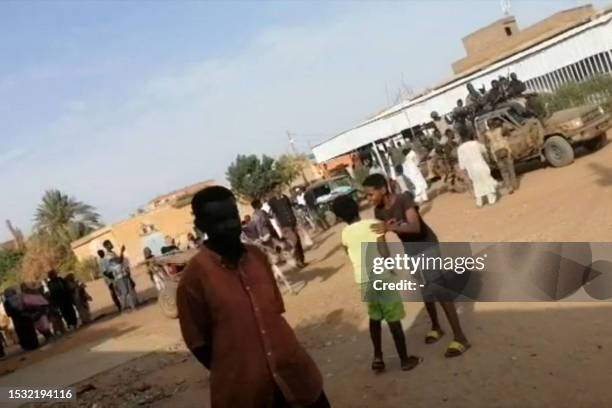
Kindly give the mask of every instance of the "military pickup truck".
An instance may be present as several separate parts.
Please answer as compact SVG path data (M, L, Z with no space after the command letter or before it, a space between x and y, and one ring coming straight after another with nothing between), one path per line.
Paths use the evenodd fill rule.
M474 123L478 140L484 144L486 131L490 120L497 118L502 120L515 162L520 162L538 158L546 161L555 168L571 164L574 159L574 150L576 146L582 145L593 151L599 149L605 143L607 130L612 127L610 117L600 106L587 105L556 112L543 120L533 117L526 118L520 115L510 106L494 110L481 115L475 118Z

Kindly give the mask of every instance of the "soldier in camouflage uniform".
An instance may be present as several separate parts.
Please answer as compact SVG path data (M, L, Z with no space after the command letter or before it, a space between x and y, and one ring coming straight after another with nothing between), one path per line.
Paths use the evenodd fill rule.
M496 118L491 120L489 123L489 129L485 134L485 141L488 149L502 176L504 185L511 195L517 187L517 181L511 149L508 141L505 136L508 134L508 130L504 128L501 120Z

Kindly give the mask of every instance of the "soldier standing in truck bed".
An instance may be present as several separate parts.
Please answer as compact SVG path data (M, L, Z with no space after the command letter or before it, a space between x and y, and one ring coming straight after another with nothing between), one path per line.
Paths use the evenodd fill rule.
M462 100L458 98L456 107L452 110L453 126L454 130L457 135L463 138L464 136L473 137L472 129L468 121L468 117L469 111L464 105Z
M517 187L517 181L511 149L508 141L506 137L508 132L503 126L502 120L495 118L489 121L489 129L485 134L485 141L491 155L502 175L503 183L509 194L512 194Z
M526 90L526 86L523 82L518 79L516 73L511 73L510 76L510 80L508 85L509 93L509 97L512 98L520 97Z

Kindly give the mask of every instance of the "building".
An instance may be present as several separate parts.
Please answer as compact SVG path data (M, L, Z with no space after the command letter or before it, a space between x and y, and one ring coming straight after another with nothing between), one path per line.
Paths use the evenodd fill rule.
M189 202L180 203L175 200L156 207L150 210L114 224L95 231L80 239L73 242L71 247L77 258L81 260L96 256L97 251L103 248L102 243L106 240L110 240L118 250L124 244L126 248L126 254L132 262L139 262L143 260L143 249L148 246L159 254L159 248L163 244L165 236L169 236L175 239L180 244L186 244L187 233L193 233L193 218Z
M183 197L192 195L204 188L216 184L213 180L206 180L208 181L201 182L185 187L157 197L149 202L147 206L148 210L153 210L176 201Z
M468 73L528 48L532 45L553 37L569 29L584 23L596 13L591 4L559 12L522 30L518 26L516 19L512 16L505 17L464 37L462 40L467 56L453 63L452 67L454 74L458 75Z
M463 38L467 56L453 64L454 77L410 100L402 102L386 110L354 127L315 146L312 151L318 163L323 163L357 150L396 137L400 139L414 131L417 127L430 121L430 112L435 111L441 114L449 114L455 106L458 99L464 99L467 94L466 85L471 82L476 88L488 86L492 80L513 72L526 83L528 90L538 92L549 92L568 82L585 80L599 74L612 73L612 8L597 12L589 5L558 13L521 31L514 17L503 18Z
M79 260L95 257L98 250L102 249L102 243L106 240L110 240L117 250L124 244L126 248L126 254L132 262L139 262L143 260L143 251L145 247L150 247L155 255L159 254L159 250L164 244L165 237L168 236L176 240L179 246L185 246L187 241L187 235L193 232L193 217L190 204L192 196L198 191L208 186L217 185L213 180L197 183L158 197L150 201L146 210L127 219L95 231L80 239L73 242L71 248ZM251 212L250 206L238 203L241 214L246 214Z

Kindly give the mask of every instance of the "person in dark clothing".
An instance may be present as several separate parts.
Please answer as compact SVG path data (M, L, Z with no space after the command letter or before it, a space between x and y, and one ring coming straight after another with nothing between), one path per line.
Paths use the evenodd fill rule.
M52 270L48 274L49 279L47 283L51 300L59 309L69 329L75 329L77 325L77 318L70 290L64 279L58 276L56 271Z
M5 301L3 305L7 314L11 319L21 348L26 351L33 350L39 347L39 343L34 323L24 310L23 300L21 294L14 288L7 288L4 292Z
M271 222L270 217L267 212L262 209L262 204L260 200L256 199L251 202L251 205L254 211L253 213L252 222L254 223L258 238L259 238L264 245L272 245L273 239L278 240L280 239L276 232L276 231Z
M291 407L329 408L330 404L323 390L322 376L313 360L299 343L293 330L283 317L285 307L268 258L255 246L243 244L240 240L241 224L235 198L231 191L221 186L204 188L194 196L191 204L197 229L209 236L198 254L191 259L183 272L177 290L176 301L181 332L187 347L201 364L210 370L210 406L214 408L235 407Z
M501 101L502 103L503 96L500 85L498 80L491 80L491 89L487 93L485 98L486 100L487 108L491 110L495 108Z
M453 123L455 133L461 137L465 137L465 135L471 134L471 130L468 124L468 109L464 105L462 100L458 98L457 104L452 113Z
M509 97L518 97L522 95L526 90L526 86L523 81L518 80L516 73L511 73L510 76L510 80L508 85L509 93Z
M252 219L250 215L245 215L245 216L242 222L242 231L244 235L249 241L254 242L260 238L258 231L257 225Z
M293 245L294 251L294 257L299 267L306 266L304 252L299 234L297 228L297 220L292 207L290 199L279 191L276 196L269 200L268 203L281 228L283 236Z

